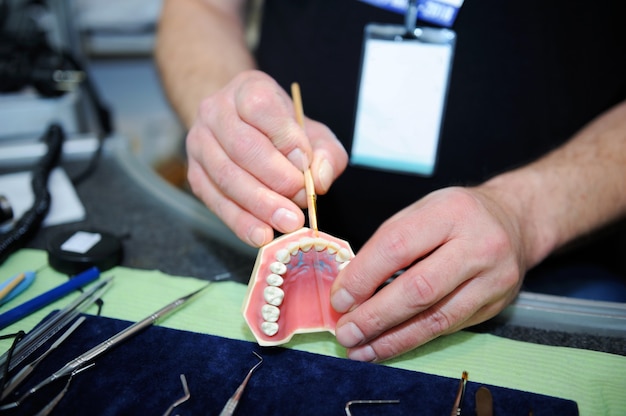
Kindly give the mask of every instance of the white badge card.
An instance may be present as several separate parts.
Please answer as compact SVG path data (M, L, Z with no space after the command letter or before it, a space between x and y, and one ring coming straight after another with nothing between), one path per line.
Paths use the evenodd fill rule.
M441 128L443 119L456 34L452 30L435 28L415 28L415 36L407 37L404 26L371 24L366 27L351 154L351 164L385 170L430 176L434 174Z

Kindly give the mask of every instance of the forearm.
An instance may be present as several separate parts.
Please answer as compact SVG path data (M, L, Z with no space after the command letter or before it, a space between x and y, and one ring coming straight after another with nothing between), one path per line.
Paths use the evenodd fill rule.
M515 215L522 240L527 268L533 267L555 250L573 240L626 215L626 101L601 116L585 127L566 144L533 163L521 168L498 176L479 187L496 199Z
M234 0L214 1L188 0L165 0L159 23L155 55L161 78L168 98L174 109L187 127L191 126L201 100L219 89L238 73L256 67L245 40L243 1Z

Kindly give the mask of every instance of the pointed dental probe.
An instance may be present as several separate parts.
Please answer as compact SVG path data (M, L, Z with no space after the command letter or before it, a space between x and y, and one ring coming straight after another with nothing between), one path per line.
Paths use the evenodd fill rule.
M307 205L310 228L314 230L316 236L319 235L317 223L316 198L314 183L311 172L308 166L304 172L305 185L305 189L307 197ZM304 114L300 88L298 83L294 82L291 86L292 97L296 114L296 118L300 126L304 129Z

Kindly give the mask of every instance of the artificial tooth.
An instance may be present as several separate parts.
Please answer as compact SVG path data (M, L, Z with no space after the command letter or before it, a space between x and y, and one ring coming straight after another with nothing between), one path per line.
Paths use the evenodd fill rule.
M282 285L284 281L284 279L279 275L274 273L267 275L266 281L268 285L277 287Z
M264 290L264 298L267 303L271 305L277 306L281 305L284 298L284 291L278 287L272 286L267 286Z
M272 262L269 267L271 272L280 275L282 275L286 273L287 269L286 265L282 262Z
M351 261L344 261L346 262L339 263L338 267L338 271L339 269L340 271L344 269L350 262Z
M330 241L328 244L327 249L328 253L333 254L339 251L340 250L340 246L336 242Z
M312 248L314 241L312 238L308 237L303 237L305 238L300 239L299 244L300 248L303 252L307 252Z
M300 246L298 242L296 241L292 241L287 245L287 249L292 256L295 256L298 252L300 250Z
M277 323L273 322L263 322L261 325L261 329L267 336L271 336L275 335L278 331L279 328Z
M270 322L277 322L279 318L280 314L280 309L277 307L272 305L266 304L261 308L261 313L265 321Z
M321 238L315 238L314 243L314 247L316 251L323 251L327 246L328 245L328 241Z
M275 257L277 261L285 264L289 262L291 258L289 251L286 249L281 249L276 252L276 257Z
M350 260L351 256L350 252L349 250L345 248L341 248L337 253L336 257L336 261L340 263L346 262L346 261Z

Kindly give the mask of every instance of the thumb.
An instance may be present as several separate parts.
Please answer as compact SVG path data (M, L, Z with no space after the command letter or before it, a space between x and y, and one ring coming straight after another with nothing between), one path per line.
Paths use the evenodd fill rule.
M315 185L316 193L321 194L325 194L339 175L344 171L347 166L348 160L347 152L332 131L324 124L312 120L306 119L306 130L313 152L313 156L310 167Z

